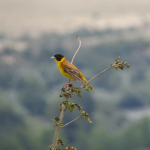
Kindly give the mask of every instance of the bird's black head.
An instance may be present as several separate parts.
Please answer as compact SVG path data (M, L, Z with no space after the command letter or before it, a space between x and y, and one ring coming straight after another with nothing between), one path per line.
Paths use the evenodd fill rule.
M53 56L57 59L55 60L61 61L61 60L64 56L60 54L56 54Z

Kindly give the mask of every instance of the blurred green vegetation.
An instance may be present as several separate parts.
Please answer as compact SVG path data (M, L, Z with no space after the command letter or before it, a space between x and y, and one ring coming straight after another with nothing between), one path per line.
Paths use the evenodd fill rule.
M96 150L146 150L150 149L150 118L139 115L135 118L131 118L130 113L125 113L137 110L143 110L150 107L150 72L149 68L150 64L150 39L146 38L135 29L121 30L114 31L109 29L104 31L90 31L82 29L74 33L64 35L52 34L48 33L36 38L32 38L26 35L16 39L10 39L4 36L0 39L2 44L7 40L12 40L13 45L5 45L1 47L0 52L0 142L0 150L39 150L48 149L52 142L55 129L51 119L59 115L59 104L63 99L58 96L62 87L68 80L60 74L55 62L49 58L57 53L63 54L70 62L74 53L78 47L78 40L74 37L78 34L82 42L81 48L75 58L74 63L84 74L88 80L111 65L118 56L121 56L121 60L127 61L132 67L123 71L116 71L112 69L94 80L91 84L96 90L88 92L82 90L82 100L75 96L71 101L75 101L83 107L83 110L87 111L93 124L88 124L85 120L81 119L69 125L61 130L60 136L67 145L76 147L78 149L84 149L89 150L94 148ZM69 111L66 111L64 122L65 124L81 114L76 110L71 115ZM23 49L15 48L18 42L23 42L25 46ZM78 86L82 84L77 82L73 85Z

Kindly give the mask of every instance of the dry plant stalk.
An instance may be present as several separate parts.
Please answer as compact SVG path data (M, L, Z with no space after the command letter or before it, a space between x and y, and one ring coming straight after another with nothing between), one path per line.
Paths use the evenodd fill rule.
M81 46L81 39L80 41L79 36L76 36L76 38L77 38L79 42L79 46L74 55L71 61L71 65L72 64L75 57Z
M88 115L84 110L82 114L81 112L82 115L76 118L64 125L62 125L62 122L64 117L65 111L67 107L66 108L65 104L62 104L61 109L59 120L59 121L57 125L53 141L53 144L48 148L51 150L56 150L57 148L57 146L58 138L61 127L64 127L77 120L83 117L84 118L90 123L92 123L89 119L88 117L87 119L86 116L89 116ZM114 63L114 64L109 67L92 78L87 82L87 84L95 79L99 76L107 71L112 68L115 68L117 70L119 67L122 71L126 65L129 69L130 65L126 62L120 62L120 56L119 56ZM77 37L77 38L79 42L79 46L74 55L73 56L71 63L73 63L73 61L75 57L81 46L81 42L78 36ZM66 100L64 101L69 101L69 98L71 98L70 95L68 95L70 91L67 89L65 89L66 91L67 96L65 96ZM78 89L85 88L85 85L84 85L80 87L78 87ZM85 116L86 117L84 117L84 114Z
M60 130L61 126L62 125L58 125L56 128L55 134L54 137L52 146L49 147L50 150L56 150L57 148L57 142ZM61 110L59 123L62 123L66 108L64 105L65 104L61 104L63 105ZM72 60L71 61L72 64L75 57L81 46L81 42L78 36L76 36L79 42L79 46L74 55L73 56ZM68 122L67 126L69 124Z

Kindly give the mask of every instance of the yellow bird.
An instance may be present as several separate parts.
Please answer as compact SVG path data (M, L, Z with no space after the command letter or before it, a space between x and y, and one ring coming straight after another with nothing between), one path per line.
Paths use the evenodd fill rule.
M71 80L67 83L64 85L68 85L77 80L81 82L85 85L87 82L86 78L84 76L80 70L68 61L67 61L63 55L61 54L57 54L51 57L51 58L55 60L57 64L59 70L62 74L63 75L68 78L71 79L73 80ZM91 87L89 83L88 82L88 86L90 86Z

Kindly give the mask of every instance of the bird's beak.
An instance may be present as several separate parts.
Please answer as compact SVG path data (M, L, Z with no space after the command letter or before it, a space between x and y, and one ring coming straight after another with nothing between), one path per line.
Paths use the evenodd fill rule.
M56 58L53 56L49 58L54 59Z

